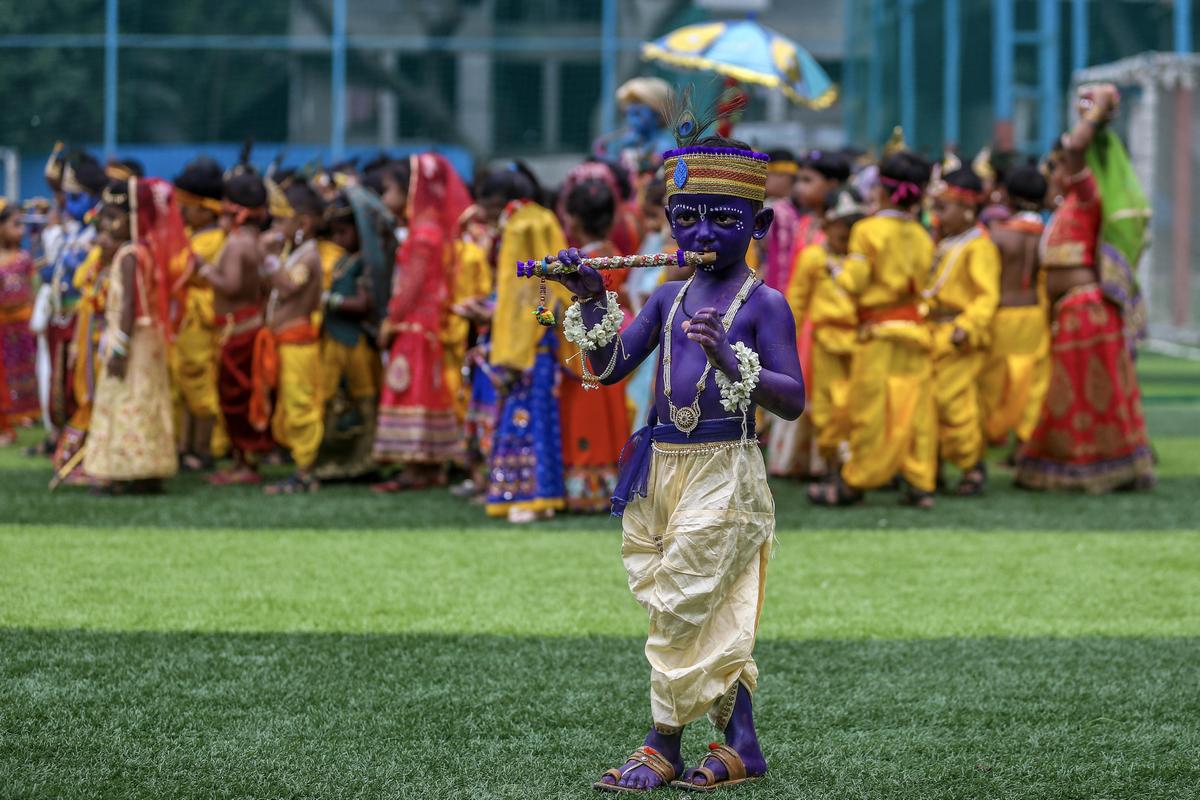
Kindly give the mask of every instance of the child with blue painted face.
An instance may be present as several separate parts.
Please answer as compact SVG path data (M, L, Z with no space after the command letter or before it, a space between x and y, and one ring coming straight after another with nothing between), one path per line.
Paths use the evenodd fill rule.
M768 158L737 141L714 137L665 153L668 219L675 239L684 251L715 253L715 261L700 266L691 279L663 284L649 299L634 322L620 334L615 294L604 290L600 274L588 267L557 277L579 300L564 319L565 336L580 346L600 382L620 382L661 345L654 407L649 422L626 445L619 484L613 499L614 513L624 515L622 553L631 589L650 617L645 652L651 667L651 731L625 764L602 775L595 788L612 791L647 791L666 784L703 789L760 778L767 768L754 728L751 699L759 674L752 655L774 529L774 506L753 427L757 407L791 420L803 412L805 395L792 314L782 294L764 285L746 265L746 249L769 230L774 214L763 206ZM712 744L695 768L685 771L680 748L682 728L706 714L724 734L725 744ZM573 248L559 253L560 261L579 265L581 254Z

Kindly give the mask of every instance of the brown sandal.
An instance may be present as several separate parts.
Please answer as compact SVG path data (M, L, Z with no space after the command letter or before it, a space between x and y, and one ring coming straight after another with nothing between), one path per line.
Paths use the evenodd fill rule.
M808 500L814 505L832 507L843 507L859 505L863 502L864 497L863 493L848 486L838 474L832 480L822 483L810 484L806 491Z
M984 494L988 476L985 462L981 462L964 473L957 487L955 494L959 497L976 497Z
M907 506L921 510L932 510L935 504L934 493L914 489L910 486L905 491L900 500L901 505Z
M748 776L744 762L736 751L726 745L715 743L709 744L710 752L706 754L697 767L687 771L693 780L697 775L705 778L706 784L698 785L688 780L677 780L672 783L673 787L695 792L710 792L725 787L755 781L763 776ZM710 759L716 759L725 767L726 778L718 780L713 771L703 765Z
M650 746L642 746L635 750L621 769L614 768L606 771L599 780L593 783L593 788L603 791L616 792L644 793L671 785L677 775L674 765ZM658 776L661 782L658 786L647 789L626 787L618 785L628 772L643 766L649 768ZM606 777L614 778L610 785L602 780Z

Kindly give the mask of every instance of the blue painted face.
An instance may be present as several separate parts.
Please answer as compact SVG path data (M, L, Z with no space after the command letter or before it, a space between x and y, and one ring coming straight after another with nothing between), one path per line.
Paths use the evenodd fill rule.
M68 193L65 198L64 211L72 218L78 221L82 221L87 212L91 210L96 203L96 199L92 195L85 193Z
M626 124L634 133L644 140L652 139L662 126L659 116L650 106L639 103L630 103L625 112Z
M742 263L752 239L764 237L773 219L773 210L761 209L756 213L752 201L727 195L679 193L672 196L668 203L668 217L674 237L683 250L698 252L715 252L718 256L716 263L702 267L705 271L719 272Z

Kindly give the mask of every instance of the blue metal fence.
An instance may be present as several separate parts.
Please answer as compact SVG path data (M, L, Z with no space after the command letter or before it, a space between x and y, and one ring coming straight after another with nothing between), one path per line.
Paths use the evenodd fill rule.
M1140 4L1108 0L924 0L844 0L845 36L844 98L865 98L861 114L855 109L845 115L848 140L878 146L887 138L894 124L902 124L909 142L928 152L938 152L944 144L959 144L970 151L992 140L1028 152L1044 151L1063 129L1071 74L1099 60L1110 61L1150 50L1193 51L1195 30L1190 0L1164 0Z
M602 28L600 36L554 37L531 35L497 37L349 34L347 28L348 0L331 0L330 35L180 34L123 33L119 30L120 0L105 0L103 34L43 33L0 34L0 50L49 48L104 49L103 149L106 156L115 155L119 147L117 121L118 117L119 53L124 50L230 50L328 54L330 58L330 126L329 149L335 159L346 154L347 51L351 50L384 51L531 53L544 52L547 48L598 53L601 61L602 104L601 127L615 123L615 95L619 52L638 48L641 41L618 38L617 0L602 0Z

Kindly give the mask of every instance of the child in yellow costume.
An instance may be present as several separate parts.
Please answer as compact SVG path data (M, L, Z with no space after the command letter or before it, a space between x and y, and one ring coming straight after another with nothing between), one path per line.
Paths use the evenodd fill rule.
M908 482L904 502L925 509L932 508L936 477L936 412L932 388L932 337L922 315L921 300L933 256L933 241L914 217L931 173L929 163L916 154L902 150L889 155L879 166L879 181L871 192L879 211L854 225L844 266L833 275L836 284L857 298L860 340L851 365L849 397L850 455L832 481L809 488L809 500L818 505L851 505L862 501L864 491L885 485L899 474Z
M325 253L340 252L341 256L332 264L332 275L325 278L323 330L321 347L322 395L326 418L325 433L316 473L321 480L352 480L375 472L376 465L372 457L382 365L375 341L377 332L375 290L359 236L358 213L345 191L334 197L326 212L328 239L321 238L337 248L325 247Z
M92 414L95 383L103 365L100 355L100 343L104 326L110 264L116 248L109 236L97 237L98 244L92 246L71 279L73 288L80 294L75 311L75 326L69 347L65 379L67 383L66 390L74 400L73 411L61 431L53 457L55 472L70 483L87 483L84 474L79 468Z
M187 471L212 468L214 455L223 455L228 449L228 440L221 425L217 381L221 328L215 320L213 289L198 273L202 266L217 262L225 241L225 231L219 224L222 212L223 174L219 165L210 159L202 157L188 163L174 181L176 198L188 230L194 260L188 281L183 317L170 353L170 366L181 467Z
M985 446L977 387L990 344L992 323L999 300L1000 254L985 228L976 222L977 212L984 199L982 181L970 168L961 168L948 173L935 185L933 208L941 235L928 285L923 294L929 305L929 323L934 343L934 372L940 460L955 465L964 472L955 494L962 496L979 496L986 486Z
M461 424L466 415L471 387L464 385L463 370L473 318L479 305L487 299L492 292L493 276L486 251L476 242L461 237L455 243L454 273L450 285L451 299L442 321L441 332L444 362L444 378L454 401L456 414Z
M833 275L842 269L847 255L852 226L867 215L861 197L853 188L830 191L823 223L824 241L807 246L799 252L787 289L787 297L799 330L807 319L813 326L810 372L806 376L810 394L809 417L816 432L817 446L823 460L836 472L841 452L848 444L850 434L848 396L852 357L857 345L857 312L854 298L835 283Z
M273 205L274 225L263 241L267 256L264 267L271 290L266 313L267 326L259 334L265 341L261 347L266 356L265 383L275 390L274 405L269 414L272 437L289 451L297 469L292 477L266 488L268 494L289 494L315 491L320 486L311 472L324 434L324 410L321 374L320 330L315 321L319 314L324 283L322 263L312 224L304 229L305 220L322 219L323 203L314 190L304 183L294 183L286 191L287 209ZM260 428L267 422L265 418L254 419L252 401L252 422ZM298 239L303 241L297 246L291 247Z
M1050 373L1050 332L1048 303L1041 278L1039 247L1044 227L1040 212L1047 190L1047 182L1034 165L1017 165L1006 172L1003 180L1004 192L1012 216L989 225L990 232L1001 254L1000 303L992 323L992 343L978 382L985 436L989 443L1004 443L1014 432L1019 443L1028 440L1037 424L1049 385Z

